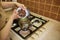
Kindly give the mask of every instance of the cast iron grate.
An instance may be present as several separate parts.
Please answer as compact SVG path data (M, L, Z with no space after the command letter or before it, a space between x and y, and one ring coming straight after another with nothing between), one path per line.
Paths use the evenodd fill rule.
M11 28L15 33L16 31L16 35L17 34L24 39L28 38L29 37L40 28L45 24L49 21L47 21L41 18L34 16L30 14L28 17L29 20L31 21L35 19L35 21L32 22L34 23L35 22L37 25L33 25L32 23L32 26L29 30L28 28L29 32L28 34L24 36L25 35L18 33L22 30L19 26L18 23L18 19L16 20L14 20L13 25L15 23L17 25ZM37 26L38 24L40 22L39 26ZM41 21L39 21L39 20L40 20ZM36 23L36 22L37 22L38 23Z

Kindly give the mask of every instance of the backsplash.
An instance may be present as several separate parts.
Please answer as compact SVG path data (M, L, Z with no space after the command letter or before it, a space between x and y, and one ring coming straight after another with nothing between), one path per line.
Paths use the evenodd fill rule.
M18 0L18 2L23 4L29 8L30 10L31 11L40 15L42 15L56 20L60 21L60 0Z

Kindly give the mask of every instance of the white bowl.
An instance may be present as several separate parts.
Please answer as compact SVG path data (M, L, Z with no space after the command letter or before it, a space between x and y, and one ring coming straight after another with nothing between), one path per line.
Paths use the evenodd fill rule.
M25 10L26 14L23 18L27 17L29 14L28 10L26 8ZM17 12L23 8L16 8L18 9L16 10ZM25 9L23 9L23 10L24 10ZM21 16L21 18L22 18L22 17Z

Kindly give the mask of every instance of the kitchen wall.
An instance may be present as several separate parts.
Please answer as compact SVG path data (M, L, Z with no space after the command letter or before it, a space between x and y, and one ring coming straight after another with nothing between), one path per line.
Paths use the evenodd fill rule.
M31 11L37 13L37 14L45 16L56 20L60 21L60 0L18 0L19 3L25 4L25 6L27 6L30 10Z

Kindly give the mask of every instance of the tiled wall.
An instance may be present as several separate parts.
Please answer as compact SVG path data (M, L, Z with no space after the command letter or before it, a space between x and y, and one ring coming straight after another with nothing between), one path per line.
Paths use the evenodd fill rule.
M31 11L37 13L37 14L45 16L56 20L60 21L60 0L19 0L17 1L26 5L24 6L27 6L30 10Z

